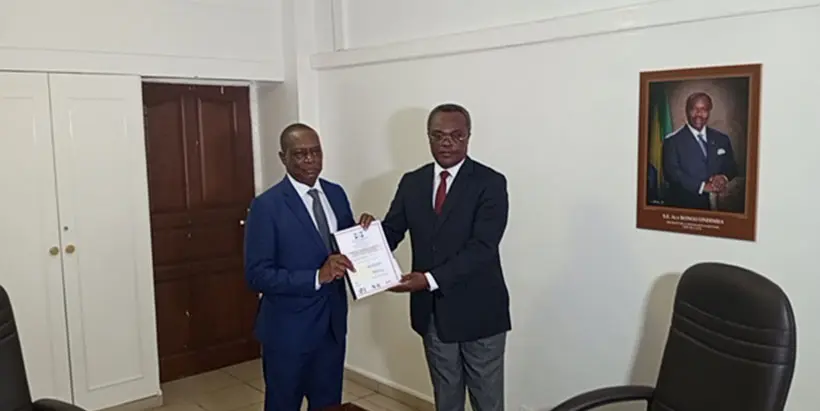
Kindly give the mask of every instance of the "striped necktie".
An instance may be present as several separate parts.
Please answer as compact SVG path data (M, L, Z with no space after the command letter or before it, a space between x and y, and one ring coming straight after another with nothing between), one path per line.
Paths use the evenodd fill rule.
M316 189L312 189L307 192L312 199L312 208L314 217L316 221L317 229L324 243L327 247L329 251L333 251L333 240L331 235L327 217L321 202L318 190Z
M698 133L700 134L697 134L697 139L703 153L704 157L707 157L707 143L705 137L702 133Z

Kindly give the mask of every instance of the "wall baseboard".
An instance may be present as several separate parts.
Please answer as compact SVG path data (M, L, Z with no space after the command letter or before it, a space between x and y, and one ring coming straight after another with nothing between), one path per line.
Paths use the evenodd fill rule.
M345 378L375 392L421 411L435 411L433 398L429 396L409 388L400 385L374 374L346 364L345 367Z
M658 1L638 5L554 18L526 23L491 28L461 33L419 39L405 42L316 54L311 57L311 66L317 70L326 70L429 58L521 46L670 25L813 7L820 5L819 0L783 0L776 2L769 0L725 0L721 1L707 0L691 0L686 2L672 1Z

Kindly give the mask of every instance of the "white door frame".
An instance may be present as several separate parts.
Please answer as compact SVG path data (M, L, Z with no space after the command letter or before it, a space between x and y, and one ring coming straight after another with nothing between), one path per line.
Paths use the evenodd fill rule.
M251 122L252 151L253 163L254 184L255 194L259 194L266 188L263 184L263 169L262 158L263 152L261 146L261 135L259 123L260 112L259 109L259 86L258 82L249 80L234 80L206 79L182 77L153 77L134 74L140 77L143 83L147 82L177 84L192 85L229 86L244 86L249 87L249 102ZM0 70L0 72L38 73L49 74L72 74L64 71L40 71ZM109 74L107 73L77 73L80 74Z

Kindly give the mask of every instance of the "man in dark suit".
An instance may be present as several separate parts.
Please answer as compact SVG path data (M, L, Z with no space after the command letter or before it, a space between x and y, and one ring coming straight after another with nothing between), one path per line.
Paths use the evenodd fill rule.
M504 356L507 332L511 329L508 292L502 272L499 248L508 220L508 198L506 177L466 156L471 132L471 120L468 111L459 105L445 104L434 108L429 115L427 125L430 148L435 161L403 176L382 224L391 249L395 249L409 230L412 244L412 272L403 276L402 281L393 291L411 293L411 327L422 337L435 394L436 409L440 411L463 411L466 385L474 411L504 410Z
M707 126L713 104L710 96L702 92L695 92L688 97L686 103L686 112L687 124L667 138L663 144L663 169L664 177L669 186L666 205L684 208L710 210L709 193L726 193L728 182L737 177L738 172L730 139L726 134Z
M305 396L311 410L340 405L341 401L348 311L345 284L341 279L347 270L353 270L350 259L334 252L333 232L355 225L350 203L342 187L319 178L322 168L323 153L317 133L306 124L293 124L283 131L280 138L281 151L279 156L287 171L287 177L252 201L246 227L245 250L246 279L251 289L262 294L254 332L263 346L263 369L266 386L265 411L298 411Z

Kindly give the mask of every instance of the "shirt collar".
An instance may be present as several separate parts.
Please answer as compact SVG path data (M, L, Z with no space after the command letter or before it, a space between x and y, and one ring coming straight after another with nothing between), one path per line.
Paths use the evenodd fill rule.
M302 197L306 196L311 189L316 189L318 192L323 193L323 189L318 178L316 182L313 187L311 187L296 180L289 174L287 174L287 177L290 182L301 198Z
M699 131L692 126L691 124L687 123L687 126L694 137L698 137L699 133L705 139L706 139L707 133L707 128L705 125L702 130Z
M446 171L450 174L451 182L455 178L466 159L466 158L461 161L455 165L449 168L445 169L440 165L436 162L434 162L434 172L435 177L439 177L442 171Z

